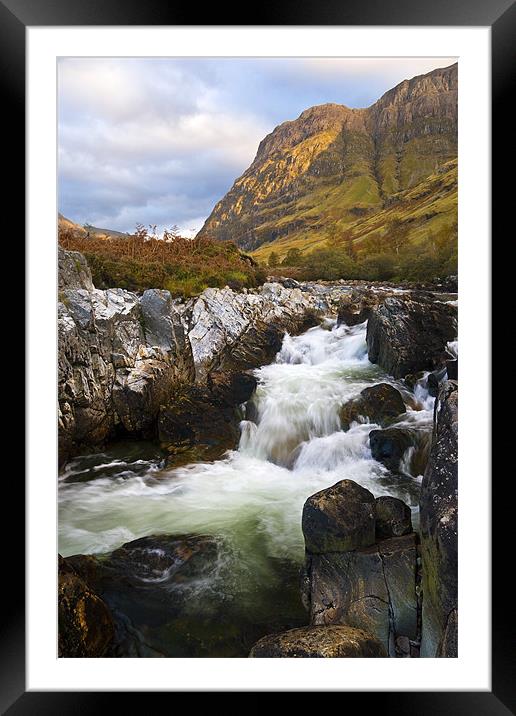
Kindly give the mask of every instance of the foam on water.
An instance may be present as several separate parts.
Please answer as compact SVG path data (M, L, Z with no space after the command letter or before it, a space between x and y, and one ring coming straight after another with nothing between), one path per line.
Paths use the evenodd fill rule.
M388 378L368 361L365 341L366 325L337 328L333 322L310 330L298 337L285 336L282 348L275 362L256 371L259 386L253 398L255 421L242 421L240 448L214 463L200 463L168 470L158 461L137 461L109 460L104 454L98 464L86 470L90 480L70 480L70 468L59 483L59 545L62 554L108 552L124 542L144 535L160 533L194 533L221 536L237 551L241 563L252 570L269 557L300 561L304 555L300 522L302 507L308 496L342 479L353 479L376 494L397 494L415 504L416 499L402 479L396 485L381 464L372 459L368 443L369 432L379 426L372 424L353 424L346 433L341 430L338 408L366 386ZM415 389L420 410L408 411L405 421L430 425L433 401L425 390L423 383ZM74 472L81 473L80 464Z

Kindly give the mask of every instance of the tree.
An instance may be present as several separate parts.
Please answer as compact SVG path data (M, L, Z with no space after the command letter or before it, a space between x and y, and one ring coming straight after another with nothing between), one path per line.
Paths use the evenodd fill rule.
M268 265L270 268L274 268L278 266L279 264L279 259L278 254L274 251L273 251L269 254L268 261Z
M387 236L390 245L394 250L397 255L400 251L408 242L409 227L406 223L402 221L400 217L396 216L389 222L387 229Z
M348 257L354 261L356 260L356 252L353 235L349 231L344 234L343 239L345 246L345 250Z
M302 254L299 248L292 248L288 250L286 255L282 262L282 265L287 266L296 266L300 265L302 258Z

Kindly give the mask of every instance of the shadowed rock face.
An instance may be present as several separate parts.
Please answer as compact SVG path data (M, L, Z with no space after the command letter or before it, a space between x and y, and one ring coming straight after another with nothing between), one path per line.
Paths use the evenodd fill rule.
M375 658L388 656L381 643L363 630L344 626L336 626L316 627L312 626L290 630L282 633L264 637L256 643L250 653L250 658L275 658L279 657L294 658Z
M383 304L372 310L367 327L367 343L369 360L380 365L385 371L397 378L421 371L432 370L444 364L449 357L446 348L448 342L454 340L457 334L456 308L422 297L411 296L402 298L387 298Z
M399 499L391 496L381 496L376 499L376 535L377 539L383 539L393 537L398 537L412 533L411 512L409 506Z
M105 603L82 578L65 559L59 556L58 593L58 618L59 626L58 649L59 657L101 657L105 655L114 638L114 624L110 611Z
M429 459L423 480L420 501L421 546L423 570L423 619L421 656L457 656L457 622L458 588L457 581L458 511L458 384L454 381L447 381L442 384L436 404L434 431Z
M297 288L289 289L274 283L265 284L255 291L237 293L229 289L207 289L200 297L178 306L168 291L153 289L145 291L142 296L122 289L97 290L93 287L87 263L81 254L60 250L60 286L58 311L59 359L59 449L61 462L84 448L95 448L118 432L153 438L157 433L157 419L161 406L166 406L169 415L182 414L185 394L190 389L189 404L197 399L220 408L218 418L228 423L227 406L234 406L248 399L253 386L253 376L243 375L248 370L269 362L279 349L285 331L296 334L315 324L327 305L321 296ZM233 431L237 430L238 419L232 410ZM182 397L174 407L174 395ZM166 441L174 440L172 430Z
M410 509L402 501L391 498L375 500L373 494L351 481L345 480L309 498L305 504L302 523L306 548L306 557L302 583L303 601L309 613L310 625L347 625L362 629L380 641L389 655L395 656L399 638L414 642L418 636L418 602L416 593L417 559L416 537L411 528Z
M396 428L390 428L382 430L374 430L370 432L369 437L371 452L373 458L381 462L392 471L397 471L403 456L408 448L415 445L415 436L412 431L406 429Z

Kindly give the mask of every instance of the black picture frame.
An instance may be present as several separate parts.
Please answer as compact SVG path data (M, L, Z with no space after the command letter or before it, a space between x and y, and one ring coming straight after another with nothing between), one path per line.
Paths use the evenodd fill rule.
M237 25L490 26L492 34L492 131L493 141L492 170L493 234L500 233L506 207L512 207L513 183L504 179L513 128L512 116L508 109L516 55L516 9L512 0L383 0L320 0L316 2L282 0L253 7L252 19L240 19L229 6L181 6L160 0L0 0L0 52L2 71L5 132L12 155L9 176L8 224L11 237L21 235L25 213L25 31L28 26L125 25ZM503 518L503 504L507 502L503 486L498 486L494 482L493 494L492 688L492 692L376 692L346 693L346 709L352 697L355 708L377 708L402 714L499 715L513 713L515 703L514 620L507 602L512 598L504 582L505 572L511 573L504 558L504 546L510 543L510 520ZM15 542L6 537L3 570L8 577L3 590L8 599L3 611L0 650L0 709L11 716L100 712L114 703L112 693L76 692L25 692L25 609L23 547L24 533L19 526ZM9 509L18 526L24 524L24 486L17 467L17 476L7 476ZM145 706L149 693L130 693L132 711ZM203 23L195 22L202 14Z

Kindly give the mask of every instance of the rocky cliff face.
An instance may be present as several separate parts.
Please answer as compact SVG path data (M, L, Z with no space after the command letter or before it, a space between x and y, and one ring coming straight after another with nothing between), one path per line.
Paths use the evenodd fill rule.
M431 450L422 485L420 501L421 536L423 572L423 622L421 656L457 657L458 601L458 385L457 381L445 381L440 388L436 404L435 423Z
M330 104L313 107L303 112L298 119L281 124L260 143L255 160L212 211L201 232L225 240L232 240L248 250L253 250L265 243L287 241L302 248L308 240L311 245L326 232L329 226L350 227L360 235L359 226L362 219L381 212L403 197L401 193L410 190L457 156L457 64L400 83L367 109L350 109L342 105ZM442 188L437 186L433 188L436 200Z
M279 348L284 331L295 333L306 329L328 305L325 299L298 288L286 288L278 284L266 284L255 291L237 293L229 289L208 289L199 297L185 304L176 304L168 291L151 289L140 295L121 289L98 290L94 288L88 266L81 254L59 250L60 282L58 313L59 353L58 357L59 443L61 461L82 448L97 446L117 432L153 437L160 433L169 446L178 437L174 431L175 416L183 414L186 399L191 414L195 414L194 403L213 406L213 425L228 423L231 409L249 397L246 392L249 379L243 372L267 362ZM194 428L192 434L198 443L199 436Z

